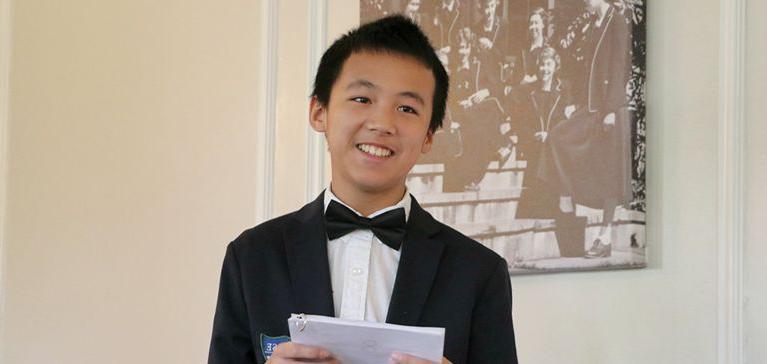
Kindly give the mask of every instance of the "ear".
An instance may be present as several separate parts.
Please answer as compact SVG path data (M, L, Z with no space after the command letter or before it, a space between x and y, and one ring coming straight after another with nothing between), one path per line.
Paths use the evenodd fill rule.
M309 121L311 126L315 131L320 132L325 132L327 129L327 107L320 102L316 96L312 96L310 101L309 112Z
M422 155L430 151L433 141L433 133L431 130L427 131L427 134L422 145L421 151Z

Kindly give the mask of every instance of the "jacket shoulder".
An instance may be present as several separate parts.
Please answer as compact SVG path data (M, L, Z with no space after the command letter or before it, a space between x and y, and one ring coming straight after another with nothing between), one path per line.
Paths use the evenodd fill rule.
M245 250L250 250L262 248L268 246L272 246L276 244L282 245L283 237L287 229L294 223L294 219L297 212L292 212L281 216L276 217L261 223L244 231L229 244L231 248L238 252Z

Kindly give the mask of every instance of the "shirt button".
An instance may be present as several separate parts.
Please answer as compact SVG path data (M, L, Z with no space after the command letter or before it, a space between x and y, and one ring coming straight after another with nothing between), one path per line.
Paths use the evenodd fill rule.
M363 269L359 268L353 268L352 270L352 274L356 276L358 276L362 274L363 273Z

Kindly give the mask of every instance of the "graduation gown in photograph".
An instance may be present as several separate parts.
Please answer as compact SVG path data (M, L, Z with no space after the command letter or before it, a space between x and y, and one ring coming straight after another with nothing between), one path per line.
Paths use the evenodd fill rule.
M631 177L631 133L626 86L630 75L630 54L631 38L627 22L614 6L610 6L600 26L591 23L585 46L589 56L586 60L586 74L583 79L588 87L579 99L582 106L571 118L554 127L549 135L550 141L544 149L538 177L562 195L573 196L573 202L595 208L602 208L605 199L615 199L620 205L632 200ZM615 113L615 125L603 125L604 116Z
M521 87L514 91L515 106L514 118L518 139L517 150L519 159L525 160L527 164L523 176L523 189L515 218L547 219L554 219L559 213L559 194L544 184L538 177L538 171L542 159L547 155L542 152L549 139L541 141L536 138L535 134L539 132L549 132L566 119L565 108L573 103L572 99L564 82L556 78L552 83L550 91L543 90L541 80Z
M505 138L500 132L500 124L505 122L505 116L499 99L492 94L480 102L465 108L459 104L461 100L465 100L471 95L478 91L477 87L486 88L494 86L490 84L479 84L478 79L482 65L481 60L475 59L472 63L472 67L459 69L453 78L455 103L450 108L452 119L460 124L461 154L445 162L445 174L443 186L443 192L462 192L468 186L479 183L483 178L491 161L499 157L497 151L504 143Z

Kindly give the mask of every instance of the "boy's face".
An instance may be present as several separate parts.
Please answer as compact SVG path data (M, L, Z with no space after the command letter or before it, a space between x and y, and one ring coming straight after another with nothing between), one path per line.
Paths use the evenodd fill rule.
M529 30L532 38L536 39L542 37L543 31L543 20L540 14L533 14L529 20Z
M593 13L594 12L604 3L604 0L584 0L584 2L588 11Z
M387 53L358 52L351 55L345 62L332 88L328 105L320 105L316 98L312 99L310 109L310 123L314 129L325 134L331 156L333 187L367 193L383 193L402 188L406 176L421 154L429 151L433 136L428 130L431 118L435 80L432 71L411 57Z
M414 13L418 11L420 7L421 1L419 0L410 0L406 8L406 12L410 13Z
M552 79L557 69L557 64L555 60L551 58L543 58L539 63L539 75L542 80L547 81Z
M485 12L486 19L492 19L495 15L496 9L498 4L498 0L488 0L485 4L484 12Z

